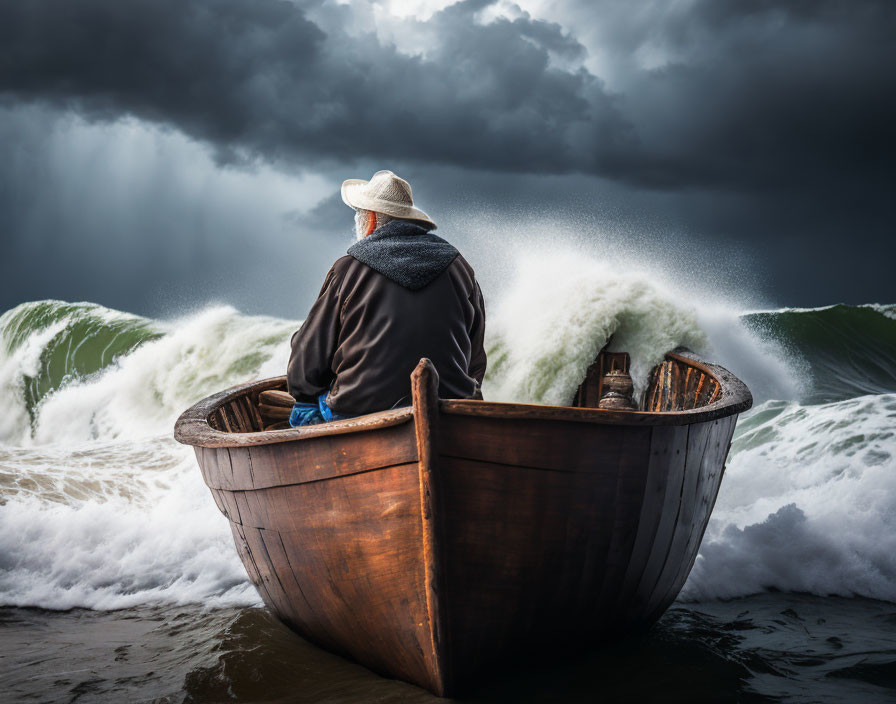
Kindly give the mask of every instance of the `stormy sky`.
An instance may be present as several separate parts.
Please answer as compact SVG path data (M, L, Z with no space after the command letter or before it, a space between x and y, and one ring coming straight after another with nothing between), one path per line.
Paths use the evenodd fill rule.
M351 213L337 197L340 181L387 167L410 179L418 202L477 267L499 269L520 249L538 238L597 257L625 252L633 269L644 264L715 282L769 305L817 306L838 302L896 302L896 4L886 0L679 0L675 2L604 0L384 0L377 2L313 0L6 0L0 11L0 311L33 299L88 300L139 313L164 314L222 300L248 311L302 317L327 268L350 244Z

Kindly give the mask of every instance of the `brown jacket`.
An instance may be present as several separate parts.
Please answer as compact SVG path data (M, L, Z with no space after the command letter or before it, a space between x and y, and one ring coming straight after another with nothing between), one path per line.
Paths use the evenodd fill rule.
M328 390L327 405L337 414L358 415L410 404L410 374L422 357L428 357L435 365L440 378L439 395L444 398L469 398L478 395L487 364L483 343L485 320L483 297L472 268L453 246L409 221L391 221L349 250L349 254L337 260L327 275L320 293L301 328L292 336L287 388L296 399L306 401Z

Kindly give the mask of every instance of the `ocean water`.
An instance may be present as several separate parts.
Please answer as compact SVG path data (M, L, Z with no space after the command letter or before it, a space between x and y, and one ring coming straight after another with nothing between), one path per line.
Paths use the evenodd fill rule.
M650 635L559 662L539 663L485 684L468 701L580 701L604 697L670 701L888 701L896 695L896 305L838 306L804 310L746 311L633 274L616 275L598 262L560 259L526 263L489 304L487 398L562 404L570 399L589 362L608 339L632 354L636 385L642 389L650 367L672 346L687 345L736 372L752 388L757 404L739 421L721 492L694 569L679 600ZM202 482L191 449L176 444L170 436L176 415L201 397L241 381L280 374L286 365L288 337L300 322L244 314L225 306L209 307L178 319L152 320L90 304L37 300L0 315L0 665L7 701L429 701L433 698L413 686L381 678L305 643L269 618L243 570L226 524ZM549 292L532 285L548 266L565 273Z

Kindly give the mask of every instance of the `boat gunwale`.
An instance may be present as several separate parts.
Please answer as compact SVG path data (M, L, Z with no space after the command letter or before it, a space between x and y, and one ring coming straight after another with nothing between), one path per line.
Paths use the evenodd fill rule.
M628 411L459 399L439 399L440 410L446 414L499 419L527 419L629 426L680 426L715 420L743 412L752 406L752 395L745 384L725 368L705 361L693 352L681 348L666 354L664 358L681 362L703 371L719 383L721 391L717 400L699 408L675 411ZM323 424L278 430L238 433L215 430L207 419L223 405L251 391L258 392L285 385L285 375L241 384L208 396L186 410L176 421L174 436L177 441L189 445L208 448L240 447L264 445L382 429L409 422L413 417L413 408L409 406Z
M175 425L174 437L178 442L198 447L213 448L255 446L386 428L408 422L414 417L410 406L322 424L278 430L260 431L248 433L219 431L210 425L207 419L222 406L252 391L257 393L269 389L283 387L287 381L285 375L243 383L216 393L201 400L182 413Z
M442 411L449 414L483 417L499 417L514 419L554 420L628 426L680 426L715 420L744 412L752 406L753 400L752 395L745 383L724 367L704 361L695 353L683 348L665 354L665 359L678 361L700 370L717 381L721 391L717 400L709 404L692 409L672 411L636 411L483 401L460 399L439 401Z

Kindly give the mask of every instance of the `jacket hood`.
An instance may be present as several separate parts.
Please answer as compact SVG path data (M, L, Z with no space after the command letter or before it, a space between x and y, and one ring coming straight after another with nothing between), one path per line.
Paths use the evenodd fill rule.
M414 222L399 220L392 220L349 248L348 254L408 290L418 290L424 288L443 272L459 255L458 250L451 244Z

